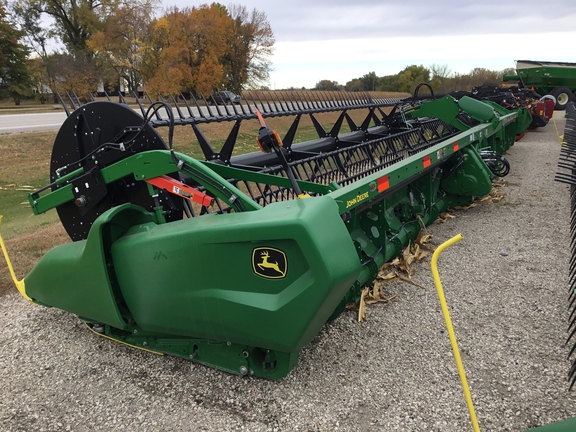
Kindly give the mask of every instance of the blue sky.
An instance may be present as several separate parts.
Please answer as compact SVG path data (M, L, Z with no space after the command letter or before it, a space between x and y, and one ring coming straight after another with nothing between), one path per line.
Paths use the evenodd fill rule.
M448 65L451 72L466 73L475 67L499 70L514 66L514 60L534 60L576 62L576 0L514 0L500 1L490 0L476 1L454 0L435 1L431 0L392 1L354 0L301 0L281 1L247 0L232 2L266 13L275 35L275 51L271 59L274 69L268 84L272 89L312 87L323 78L343 83L372 71L379 76L397 73L408 65ZM163 0L163 6L197 6L205 2L178 0Z

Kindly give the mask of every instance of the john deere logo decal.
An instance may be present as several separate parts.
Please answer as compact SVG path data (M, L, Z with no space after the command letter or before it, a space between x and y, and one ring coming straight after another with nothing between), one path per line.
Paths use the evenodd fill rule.
M265 278L274 279L284 278L286 276L287 268L287 259L285 253L278 249L263 247L253 249L252 258L253 271L258 275Z

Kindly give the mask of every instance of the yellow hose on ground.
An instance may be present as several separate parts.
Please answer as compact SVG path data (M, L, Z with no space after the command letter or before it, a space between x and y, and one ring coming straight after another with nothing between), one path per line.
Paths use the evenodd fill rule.
M553 116L552 119L555 129L556 134L560 145L565 145L564 140L564 135L560 135L555 120Z
M0 232L0 248L1 248L5 258L9 271L19 293L27 300L34 303L32 299L26 295L24 279L19 281L16 276L14 271L6 249L6 248ZM0 215L0 228L2 221L2 215Z
M443 290L438 271L437 266L438 257L443 250L457 242L463 239L463 235L459 234L440 245L433 254L431 262L431 268L433 275L436 288L450 340L455 360L465 396L472 425L475 432L480 432L470 392L468 385L464 368L461 359L457 342Z

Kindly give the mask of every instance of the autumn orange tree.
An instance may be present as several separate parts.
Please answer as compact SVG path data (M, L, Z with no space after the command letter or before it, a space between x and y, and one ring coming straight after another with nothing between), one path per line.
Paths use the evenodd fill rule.
M227 8L217 3L184 9L172 8L163 16L153 22L145 47L143 74L147 91L167 93L185 89L207 94L216 89L227 89L240 93L245 86L255 86L268 78L270 67L269 57L272 53L274 36L265 14L254 10L250 14L244 6L231 5Z
M225 8L213 3L211 6L203 5L199 7L180 9L174 7L165 15L154 22L151 28L144 57L143 75L147 91L165 93L188 89L206 93L219 86L224 80L224 70L220 60L226 52L227 46L225 42L227 32L231 27L231 19Z
M155 15L161 0L8 0L18 28L22 33L27 47L37 53L41 60L36 72L38 88L48 87L54 91L64 89L77 91L80 84L82 93L96 90L100 84L107 84L119 89L124 85L133 93L143 84L149 92L176 92L180 90L208 93L216 89L240 92L245 86L258 86L268 79L274 42L274 35L265 14L256 10L249 12L244 6L231 4L228 8L218 3L182 9L172 7L159 16ZM61 45L59 52L48 52L53 40Z

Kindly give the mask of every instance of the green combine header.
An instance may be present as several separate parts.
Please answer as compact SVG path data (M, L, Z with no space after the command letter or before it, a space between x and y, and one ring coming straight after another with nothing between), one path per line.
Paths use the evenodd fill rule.
M490 192L493 179L507 174L510 166L503 156L530 123L530 115L523 107L511 112L494 103L448 96L426 101L375 100L361 93L269 93L233 104L211 106L176 96L141 105L141 115L122 103L95 101L83 105L72 95L72 109L56 137L50 164L51 183L28 196L35 215L55 208L73 242L59 246L46 253L23 281L16 281L21 294L31 302L75 313L97 334L147 351L170 354L237 374L280 379L297 365L299 351L315 337L325 323L344 311L347 303L359 301L362 289L373 282L383 264L393 259L448 207L468 204ZM195 159L172 149L172 135L178 127L192 127L206 160ZM261 151L233 156L241 122L258 119L260 127L257 143ZM228 121L232 128L220 151L203 135L203 124ZM316 140L294 143L302 116L309 116L319 136ZM292 125L283 137L266 126L267 119L283 116L292 117ZM317 119L318 113L335 112L335 125L326 131ZM349 113L359 111L365 120L357 124ZM168 128L166 142L156 130Z

